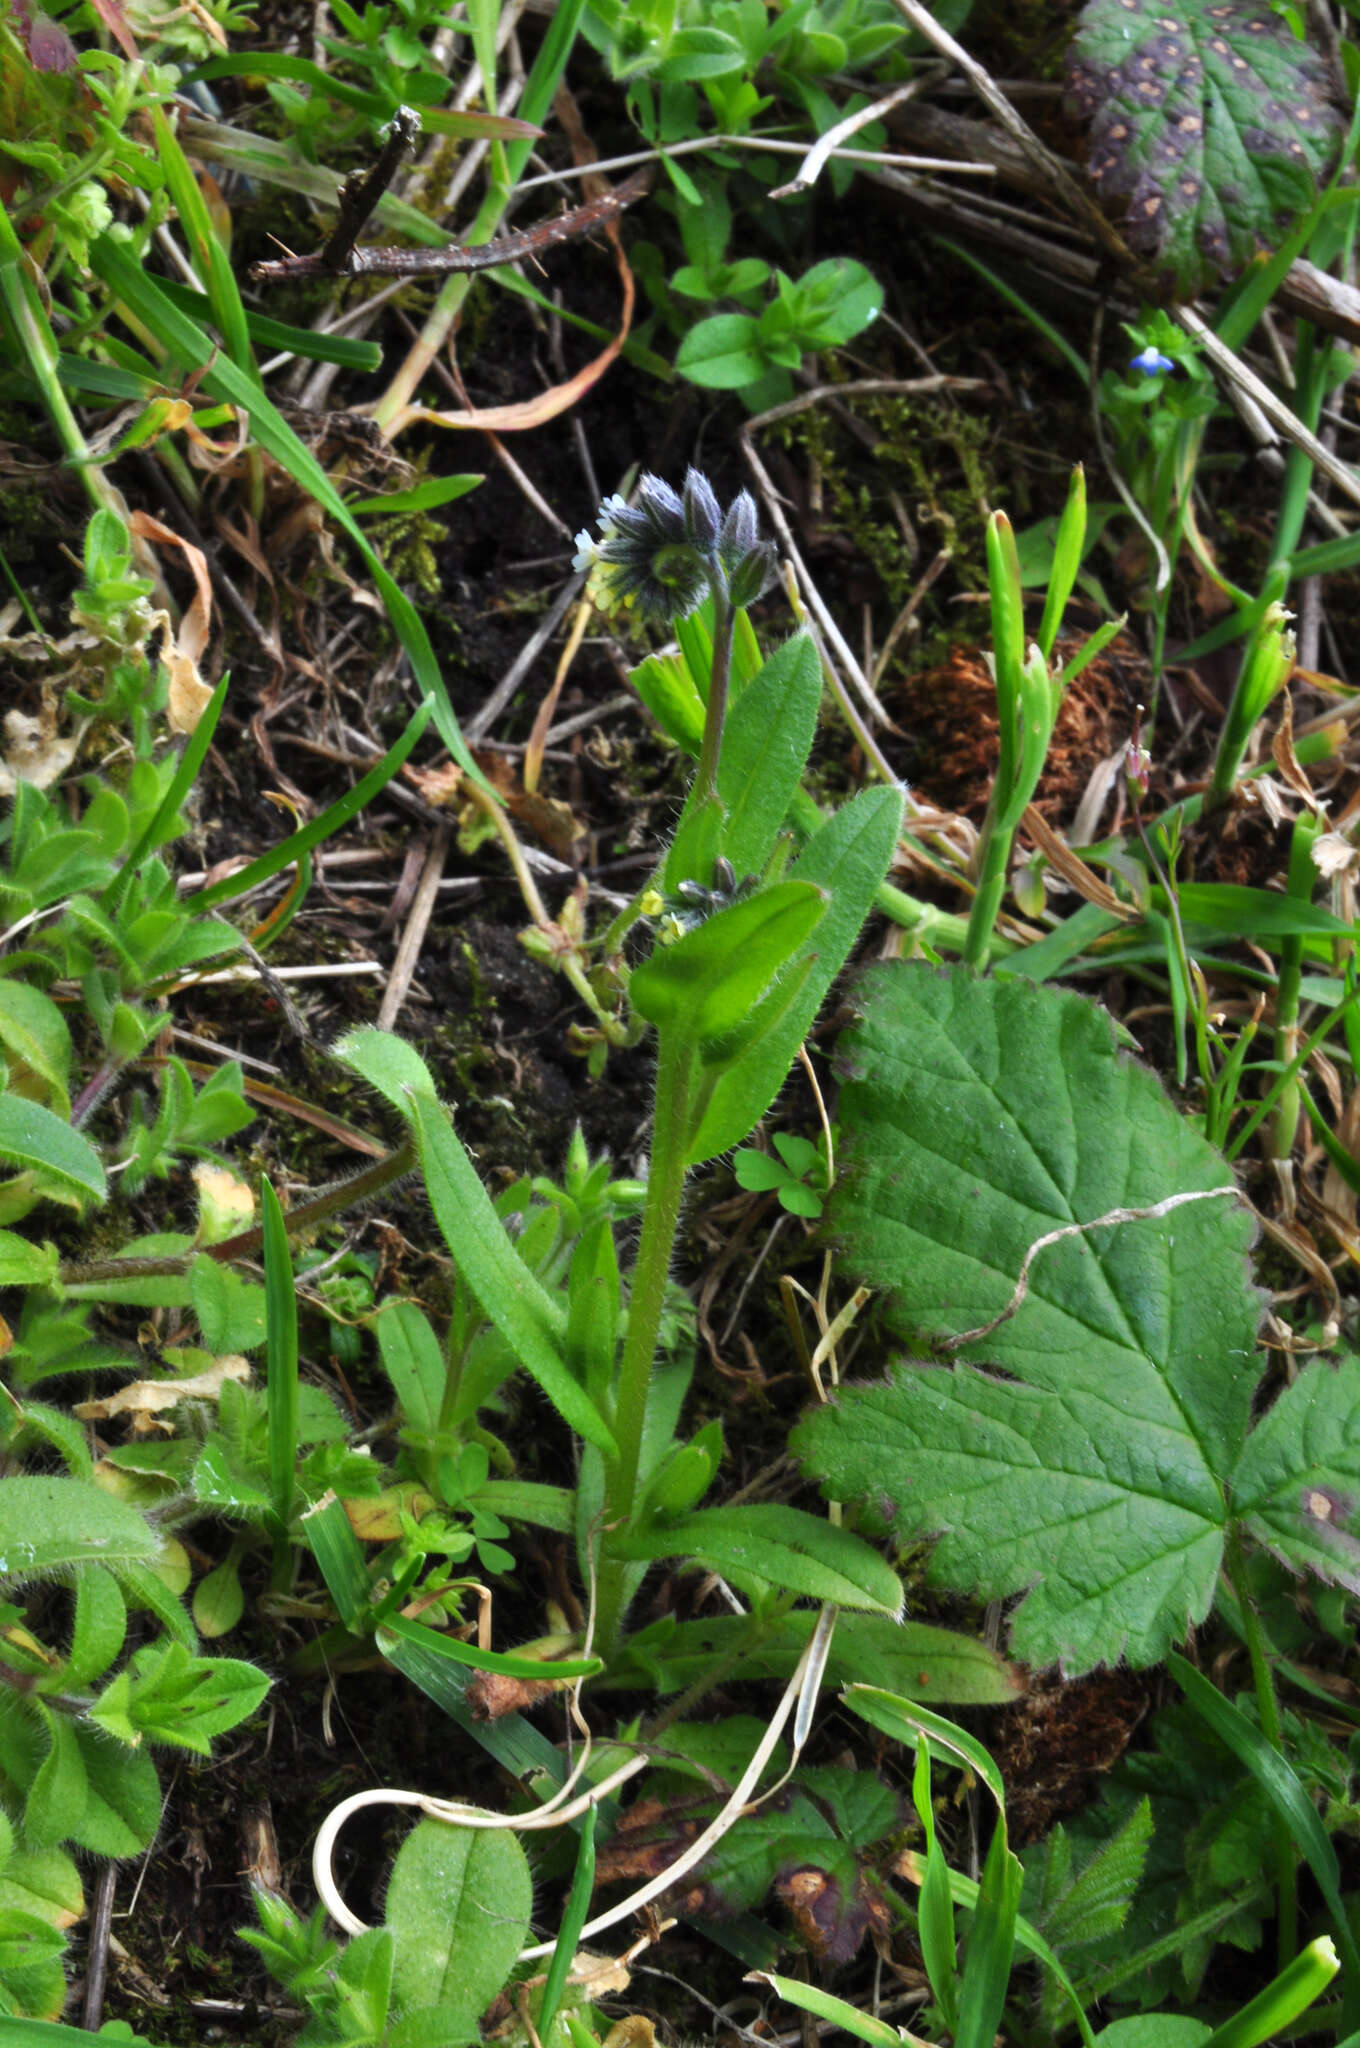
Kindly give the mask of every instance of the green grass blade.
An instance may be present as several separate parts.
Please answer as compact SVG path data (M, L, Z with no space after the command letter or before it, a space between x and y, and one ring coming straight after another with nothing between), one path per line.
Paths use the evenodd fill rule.
M1067 362L1083 388L1089 386L1090 374L1087 362L1055 326L999 276L967 249L942 236L934 236L936 244L965 263L989 283L996 292L1034 327Z
M381 367L382 347L374 343L305 328L247 309L245 315L249 338L257 348L288 353L311 360L324 361L368 375ZM157 280L160 290L188 317L200 320L213 314L209 296L180 281L162 277Z
M595 1828L598 1809L592 1805L587 1810L583 1820L572 1886L561 1920L556 1945L546 1975L536 2026L540 2041L547 2036L558 2011L569 1971L576 1955L581 1931L588 1917L595 1878Z
M1360 534L1353 534L1295 550L1289 558L1287 566L1291 579L1334 574L1351 569L1360 561Z
M520 118L532 124L540 124L548 115L574 45L586 0L559 0L550 12L548 28L529 73L519 105ZM510 142L505 153L507 172L512 185L518 180L532 147L531 141L525 138Z
M183 145L195 155L264 184L276 185L315 202L329 210L337 209L342 179L338 174L305 160L290 145L232 128L226 124L186 117L179 124ZM386 238L400 234L422 246L447 246L455 237L413 206L386 193L378 200L373 219ZM196 75L206 76L206 67ZM245 66L253 69L253 58Z
M918 1899L917 1935L928 1980L945 2027L952 2033L957 2029L959 2006L959 1964L948 1865L935 1828L931 1794L930 1748L925 1742L917 1747L911 1796L926 1839L926 1861Z
M431 715L432 707L428 699L416 710L397 742L356 786L312 821L245 868L186 899L184 908L201 912L246 893L291 864L339 830L371 801L399 770L413 750Z
M1078 1994L1066 1969L1046 1940L1023 1915L1017 1913L1014 1930L1016 1943L1051 1972L1070 2005L1073 2019L1085 2048L1096 2048L1096 2040ZM949 1873L950 1890L955 1904L970 1910L977 1909L980 1891L979 1883L961 1872L951 1869ZM920 1864L919 1852L914 1860Z
M583 1679L597 1676L604 1668L604 1660L594 1656L551 1661L490 1651L447 1634L439 1633L396 1613L383 1621L381 1633L423 1647L439 1658L458 1665L523 1680Z
M345 1627L357 1632L370 1605L371 1584L363 1550L353 1530L342 1502L332 1493L305 1514L300 1525Z
M129 250L106 235L91 244L90 265L131 314L179 361L203 371L202 387L209 396L236 405L248 414L256 438L302 489L311 495L352 541L364 561L411 663L418 686L434 700L434 718L440 737L460 766L485 788L485 780L471 756L459 728L440 670L420 615L389 574L321 465L295 434L259 387L229 359L215 352L209 338L160 291L158 281L144 274Z
M496 1721L475 1721L463 1701L469 1678L468 1669L438 1655L433 1647L433 1631L413 1625L410 1637L386 1623L375 1640L380 1654L431 1699L443 1712L516 1778L537 1777L546 1787L560 1784L566 1776L566 1766L557 1748L523 1715L516 1712Z
M991 1792L1000 1810L1004 1812L1005 1790L1000 1771L989 1752L973 1736L948 1719L895 1693L863 1683L848 1685L842 1696L844 1705L882 1733L912 1748L927 1746L932 1754L953 1767L972 1771Z
M80 475L96 508L113 510L122 518L125 512L120 496L97 467L87 461L89 451L82 431L66 398L59 376L60 352L42 299L7 211L0 204L0 308L21 357L33 379L66 454L80 464Z
M1081 568L1086 532L1086 492L1084 471L1079 463L1073 472L1068 497L1058 527L1046 600L1037 639L1046 662L1051 656L1065 610Z
M752 1977L769 1985L779 1997L796 2008L826 2021L868 2044L868 2048L902 2048L903 2042L914 2038L885 2021L860 2012L845 2000L816 1986L768 1971L751 1972Z
M467 0L466 8L475 56L482 75L482 100L488 111L494 113L497 106L497 33L500 11L500 0Z
M1004 1813L999 1818L984 1869L977 1907L967 1943L954 2048L991 2048L1004 2007L1016 1944L1016 1924L1024 1871L1019 1859L1009 1850Z
M144 858L172 834L172 821L193 787L213 737L228 689L230 677L228 671L220 680L189 738L174 775L152 818L100 898L101 907L110 914L117 906Z
M267 1331L268 1464L270 1494L276 1521L274 1582L276 1591L286 1586L291 1575L291 1549L288 1533L295 1498L299 1403L297 1308L292 1263L283 1211L271 1184L264 1178L260 1188Z
M1202 2048L1256 2048L1274 2035L1280 2035L1320 1997L1340 1967L1334 1947L1329 1937L1323 1936L1313 1941L1257 1996L1213 2032Z
M1290 1763L1217 1687L1176 1652L1168 1660L1170 1672L1198 1714L1252 1774L1274 1811L1283 1819L1298 1850L1311 1869L1334 1922L1335 1938L1344 1964L1343 2007L1345 2031L1354 2032L1360 2019L1360 1961L1340 1887L1340 1870L1335 1850L1309 1795Z
M229 257L219 238L201 192L182 149L161 108L152 110L157 147L167 184L211 305L213 319L232 362L258 386L259 379L243 304Z

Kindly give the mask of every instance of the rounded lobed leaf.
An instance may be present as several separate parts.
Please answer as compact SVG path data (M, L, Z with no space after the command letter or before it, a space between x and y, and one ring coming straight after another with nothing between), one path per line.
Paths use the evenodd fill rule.
M1076 111L1092 123L1088 171L1102 200L1124 204L1123 232L1131 248L1163 265L1181 296L1192 296L1216 277L1239 269L1309 208L1339 146L1342 130L1323 57L1295 38L1283 18L1250 0L1194 0L1170 9L1163 0L1088 0L1069 57L1069 92Z
M1246 1273L1251 1220L1214 1190L1232 1190L1223 1161L1172 1105L1152 1074L1119 1052L1108 1017L1076 995L896 962L865 978L861 1022L841 1042L853 1074L841 1093L841 1176L830 1200L832 1221L859 1277L887 1289L889 1319L917 1341L947 1340L980 1365L895 1364L888 1384L845 1388L797 1427L795 1449L836 1500L865 1499L903 1541L936 1537L932 1577L987 1599L1026 1594L1014 1617L1014 1651L1031 1662L1080 1670L1125 1656L1136 1665L1157 1661L1209 1608L1223 1555L1230 1481L1246 1440L1260 1364L1254 1344L1261 1306Z

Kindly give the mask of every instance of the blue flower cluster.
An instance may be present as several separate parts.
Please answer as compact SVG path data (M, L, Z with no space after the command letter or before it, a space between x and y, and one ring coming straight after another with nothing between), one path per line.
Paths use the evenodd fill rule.
M641 615L665 621L692 613L711 592L733 606L749 606L768 588L775 575L776 556L773 544L759 540L756 505L749 492L741 491L724 514L708 478L690 466L681 495L653 473L641 476L633 506L616 494L606 499L596 514L601 536L596 541L586 529L577 535L576 571L592 570L597 598L606 607L627 602Z

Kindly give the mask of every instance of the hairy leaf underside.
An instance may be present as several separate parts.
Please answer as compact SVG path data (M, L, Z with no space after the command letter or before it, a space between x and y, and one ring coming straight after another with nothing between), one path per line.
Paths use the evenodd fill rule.
M1131 248L1163 267L1177 292L1188 297L1213 279L1240 268L1310 207L1340 140L1340 116L1331 99L1327 67L1319 54L1294 38L1285 22L1250 0L1189 0L1170 10L1163 0L1091 0L1082 13L1069 58L1068 86L1077 114L1091 122L1089 173L1103 201L1124 203L1123 231Z

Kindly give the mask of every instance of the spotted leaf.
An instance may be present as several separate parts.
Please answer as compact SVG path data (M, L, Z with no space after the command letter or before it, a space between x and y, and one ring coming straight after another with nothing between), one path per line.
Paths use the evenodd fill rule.
M1185 0L1172 11L1163 0L1088 0L1069 57L1069 92L1077 113L1091 123L1088 171L1102 200L1123 206L1123 230L1130 247L1164 269L1176 293L1189 297L1215 278L1238 270L1309 208L1340 142L1341 115L1331 99L1326 62L1258 0Z

